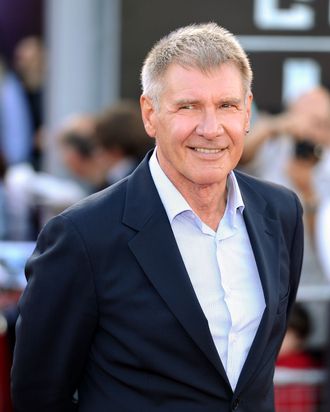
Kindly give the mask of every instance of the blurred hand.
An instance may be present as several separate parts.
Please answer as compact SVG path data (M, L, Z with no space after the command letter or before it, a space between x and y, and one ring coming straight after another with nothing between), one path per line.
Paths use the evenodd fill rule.
M305 200L310 200L315 197L315 193L313 181L313 170L316 163L312 160L308 159L300 159L292 158L289 162L286 170L288 176L292 182L294 186L303 198Z
M302 113L288 113L286 117L286 133L293 137L294 139L299 140L309 140L316 144L326 145L330 145L330 120L318 116L314 114Z
M289 133L298 140L305 139L309 140L316 144L326 145L330 145L330 94L328 90L323 87L316 87L316 88L299 97L296 101L291 104L287 111L289 122L288 121Z

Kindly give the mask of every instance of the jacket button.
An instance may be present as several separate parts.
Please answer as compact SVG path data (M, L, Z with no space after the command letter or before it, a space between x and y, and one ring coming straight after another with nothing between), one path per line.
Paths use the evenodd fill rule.
M241 401L237 398L233 401L232 406L232 410L235 411L237 410L240 402Z

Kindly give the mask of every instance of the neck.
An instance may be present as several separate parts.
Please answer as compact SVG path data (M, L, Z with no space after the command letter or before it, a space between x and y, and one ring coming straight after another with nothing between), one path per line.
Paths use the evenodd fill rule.
M157 151L157 156L160 167L176 188L182 195L193 210L202 221L215 231L217 230L219 223L225 212L227 200L227 178L223 178L222 180L206 184L200 184L190 179L168 167L166 162L162 162L161 157Z
M37 90L42 86L43 78L42 73L32 71L30 72L26 72L23 77L22 75L22 80L25 85L25 86L29 91L33 91Z
M217 230L219 223L225 212L227 199L227 192L226 183L207 185L198 185L194 184L189 188L181 188L174 184L184 197L188 203L201 220L215 231Z

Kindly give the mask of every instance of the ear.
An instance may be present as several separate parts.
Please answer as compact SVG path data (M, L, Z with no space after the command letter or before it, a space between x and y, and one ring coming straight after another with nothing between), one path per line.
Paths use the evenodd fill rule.
M252 107L253 95L251 92L249 92L246 97L246 112L245 125L245 129L247 132L250 128L250 124L251 114Z
M143 94L140 98L140 102L142 118L146 132L150 137L155 138L156 134L155 119L155 110L154 105L152 101L148 96L144 95Z

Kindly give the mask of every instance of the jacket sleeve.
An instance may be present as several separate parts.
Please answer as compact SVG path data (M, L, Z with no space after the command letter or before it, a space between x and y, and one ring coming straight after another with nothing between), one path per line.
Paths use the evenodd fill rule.
M293 193L295 203L296 213L295 215L296 217L293 235L292 238L290 258L290 295L288 305L288 316L296 297L297 291L299 284L300 279L303 260L304 246L304 233L302 215L303 217L303 210L300 202L297 196Z
M98 316L95 288L93 281L93 270L84 241L68 217L58 216L48 223L38 238L36 249L26 265L27 286L19 302L19 316L16 328L16 342L12 372L12 396L15 412L36 412L40 411L55 412L67 412L75 410L75 405L72 399L81 378L95 330Z

